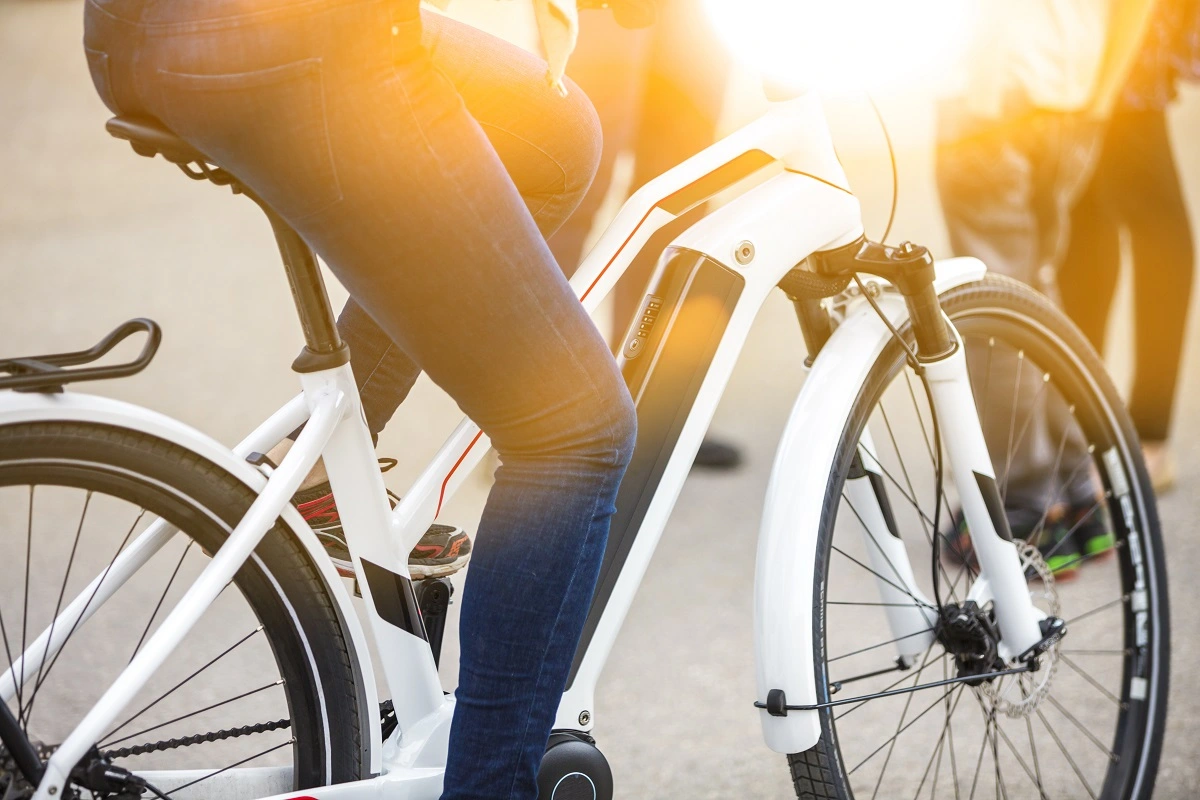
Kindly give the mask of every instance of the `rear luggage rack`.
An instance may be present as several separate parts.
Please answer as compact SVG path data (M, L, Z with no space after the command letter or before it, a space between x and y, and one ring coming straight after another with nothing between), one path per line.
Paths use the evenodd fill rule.
M154 357L161 341L161 327L151 319L137 318L123 323L90 349L73 352L6 359L0 360L0 377L0 390L7 389L26 392L59 393L67 383L125 377L141 372ZM92 362L101 358L126 339L139 332L145 332L147 336L146 344L136 359L126 363L77 369L63 368Z

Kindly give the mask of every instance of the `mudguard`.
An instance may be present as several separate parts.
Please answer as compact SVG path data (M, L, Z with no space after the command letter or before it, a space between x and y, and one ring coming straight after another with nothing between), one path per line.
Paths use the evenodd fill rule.
M767 490L757 553L755 588L755 627L757 700L765 705L772 690L783 690L788 705L812 705L818 702L813 653L813 584L818 536L831 467L857 395L892 334L865 301L853 306L818 356L790 414L777 451ZM786 755L811 749L820 739L820 723L817 711L791 711L777 717L762 709L759 714L766 743L773 750ZM982 278L987 268L972 257L938 261L936 287L939 293ZM902 297L886 292L877 301L897 329L908 320Z

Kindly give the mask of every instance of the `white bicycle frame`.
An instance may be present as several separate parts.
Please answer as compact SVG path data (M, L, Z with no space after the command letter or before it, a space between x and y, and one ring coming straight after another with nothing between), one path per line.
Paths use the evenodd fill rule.
M319 567L347 629L357 663L371 778L295 793L288 768L232 769L204 783L207 797L365 798L386 790L388 798L436 798L440 794L454 699L444 694L407 577L407 554L490 446L472 422L462 421L393 511L389 505L350 369L343 367L301 375L303 391L231 451L177 421L126 403L73 393L50 395L0 393L0 425L39 420L92 421L146 432L196 452L253 488L259 497L203 572L108 690L50 758L35 800L55 800L73 767L155 672L279 518L292 529ZM635 320L620 360L638 405L641 429L633 463L623 486L597 593L555 728L587 731L595 722L593 690L762 302L786 274L813 253L854 242L862 233L859 203L849 191L817 98L809 95L775 104L763 117L646 185L631 197L570 282L592 313L653 234L721 191L740 195L678 235L658 263L642 318ZM812 617L814 556L831 463L856 396L891 335L876 313L863 303L852 307L816 359L783 432L767 492L758 549L754 607L758 701L781 689L790 704L815 705L822 696L814 678ZM948 456L982 569L977 591L994 601L1006 655L1022 653L1042 637L1015 549L996 534L982 489L993 476L960 347L953 356L925 365ZM332 485L398 721L397 731L384 743L375 709L379 697L364 634L345 588L316 538L289 502L301 480L322 455ZM176 532L158 520L68 606L0 680L0 700L12 698L19 675L34 676L42 659L54 656L68 631L91 615ZM783 754L809 749L821 736L817 711L793 711L777 717L760 710L766 745ZM867 535L884 548L905 590L920 596L903 543L888 534L874 497L865 491L855 507L867 510ZM983 277L984 266L971 258L938 263L936 287L939 292ZM249 452L266 452L307 419L295 445L270 476L244 461ZM888 616L897 637L930 628L929 613L914 605ZM164 792L207 774L203 769L143 773ZM908 319L903 298L886 291L877 301L894 326ZM914 637L896 644L901 657L922 651L929 641ZM865 468L872 472L873 447L866 435L860 445ZM849 481L847 492L862 491L865 481ZM883 597L897 588L877 580Z

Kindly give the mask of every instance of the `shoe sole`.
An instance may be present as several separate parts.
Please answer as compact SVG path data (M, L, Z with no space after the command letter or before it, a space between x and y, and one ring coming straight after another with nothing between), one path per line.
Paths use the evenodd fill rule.
M409 574L412 581L419 581L434 578L448 577L464 569L470 561L471 553L468 553L453 560L442 564L409 564ZM356 576L352 563L332 556L330 557L339 575L344 578L355 578Z

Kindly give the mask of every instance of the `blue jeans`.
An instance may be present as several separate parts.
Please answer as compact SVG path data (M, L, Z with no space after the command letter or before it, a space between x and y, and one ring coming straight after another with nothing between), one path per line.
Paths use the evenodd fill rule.
M599 156L600 138L593 110L577 88L563 99L545 84L543 62L492 37L438 17L421 15L413 0L88 0L84 41L97 90L113 111L152 115L241 179L296 228L336 274L354 298L339 326L352 351L372 430L377 432L423 369L489 434L502 463L481 521L462 606L460 677L443 798L534 798L535 778L599 571L617 488L632 453L636 420L631 399L606 345L581 307L544 242L587 190Z

